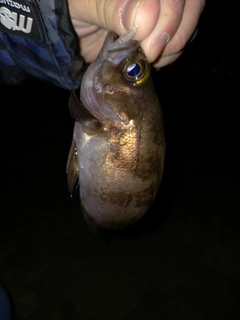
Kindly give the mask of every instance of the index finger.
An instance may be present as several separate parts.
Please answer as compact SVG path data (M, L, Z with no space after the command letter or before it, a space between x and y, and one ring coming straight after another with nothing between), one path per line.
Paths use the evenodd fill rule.
M169 41L173 37L179 26L181 21L185 3L185 0L160 0L160 8L159 17L154 29L141 43L141 46L150 62L152 62L156 60L161 52Z

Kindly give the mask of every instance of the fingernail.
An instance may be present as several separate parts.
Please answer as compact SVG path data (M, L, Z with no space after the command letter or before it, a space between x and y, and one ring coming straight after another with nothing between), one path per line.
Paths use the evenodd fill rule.
M142 0L128 0L125 4L122 11L121 18L121 23L123 27L127 30L130 30L135 24L135 18L137 15L137 11L138 7Z
M170 36L166 31L159 36L154 39L151 44L151 58L153 62L159 55L164 48L167 43L168 43L170 39Z

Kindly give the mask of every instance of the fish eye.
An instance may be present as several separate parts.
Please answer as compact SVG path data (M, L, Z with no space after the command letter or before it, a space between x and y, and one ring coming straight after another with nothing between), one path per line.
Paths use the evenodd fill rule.
M127 60L125 64L123 65L122 72L124 79L131 83L135 86L139 86L145 83L146 83L150 76L151 67L147 61L143 59L139 60L135 60L137 61L131 60Z
M126 71L128 76L130 77L134 77L134 78L138 76L138 75L141 70L141 66L136 62L135 62L133 63L132 63L128 66Z

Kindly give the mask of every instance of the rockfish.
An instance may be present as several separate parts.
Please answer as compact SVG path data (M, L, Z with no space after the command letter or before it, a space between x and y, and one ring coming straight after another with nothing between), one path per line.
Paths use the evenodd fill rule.
M83 77L79 100L73 90L69 100L69 110L75 120L72 144L67 161L68 187L71 195L78 180L82 211L89 226L94 231L97 226L109 229L121 228L132 224L140 219L149 209L156 195L162 178L165 155L165 142L162 109L151 76L151 67L138 41L129 39L135 31L131 31L118 38L115 33L109 32L102 48L96 60L90 64Z

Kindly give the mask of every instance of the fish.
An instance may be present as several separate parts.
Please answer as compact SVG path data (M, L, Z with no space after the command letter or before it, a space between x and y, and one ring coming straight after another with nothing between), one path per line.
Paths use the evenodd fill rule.
M86 222L93 233L99 227L106 229L122 229L135 223L148 212L157 194L163 175L165 156L165 138L162 108L154 84L151 74L151 67L138 41L131 39L136 32L134 28L119 37L113 32L108 32L102 48L96 60L90 64L84 74L80 88L80 95L78 99L76 92L72 90L69 99L69 111L75 121L74 125L72 142L68 156L66 172L69 193L72 195L79 185L80 204Z

